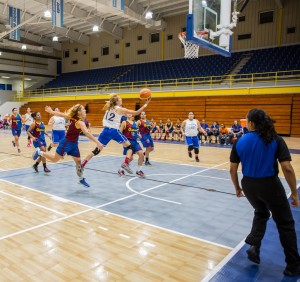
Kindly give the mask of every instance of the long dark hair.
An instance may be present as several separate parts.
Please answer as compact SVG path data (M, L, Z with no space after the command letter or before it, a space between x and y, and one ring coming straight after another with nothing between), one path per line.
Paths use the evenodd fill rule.
M277 134L276 130L275 132L274 124L276 121L271 118L264 110L255 108L251 110L250 110L247 115L247 119L255 124L255 130L264 141L266 144L270 143L276 138Z

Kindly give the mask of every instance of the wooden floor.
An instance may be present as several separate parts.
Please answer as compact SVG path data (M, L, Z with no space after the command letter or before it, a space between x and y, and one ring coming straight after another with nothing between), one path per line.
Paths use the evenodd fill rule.
M69 201L19 185L14 184L1 178L1 171L30 167L34 163L30 158L33 148L27 148L25 136L21 136L21 151L19 155L11 143L11 135L1 133L0 135L1 140L0 159L0 202L1 206L0 237L0 281L139 281L199 281L207 275L232 250L228 248L129 219L86 206L78 203ZM220 169L228 169L229 149L210 147L202 147L200 151L200 164L192 163L187 155L186 146L155 143L155 152L150 159L169 163L182 163L210 167L221 164ZM121 156L120 146L112 143L104 150L104 154ZM298 179L300 177L300 154L293 154L293 164ZM79 143L82 155L87 154L94 146L91 142ZM299 139L293 138L285 139L291 149L300 149ZM93 129L97 134L100 129ZM15 173L22 173L20 169Z

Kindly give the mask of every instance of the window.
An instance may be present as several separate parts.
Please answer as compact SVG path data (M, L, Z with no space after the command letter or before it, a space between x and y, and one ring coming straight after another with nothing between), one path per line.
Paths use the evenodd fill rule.
M150 42L152 43L159 42L160 34L158 33L153 33L151 34L150 35Z
M138 36L137 37L138 42L139 41L142 40L142 36L140 35Z
M94 59L93 57L91 61L94 62L98 62L99 60L99 58L98 57L94 57Z
M146 54L146 49L142 49L144 50L137 50L137 55Z
M78 60L73 60L72 63L73 65L78 64Z
M115 59L119 59L119 54L115 54Z
M83 52L83 55L86 55L87 53L87 51L85 49Z
M65 50L63 56L65 58L69 58L70 54L69 55L69 50Z
M130 47L130 42L126 42L125 45L125 47Z
M252 39L251 38L251 33L247 33L249 34L244 34L238 35L238 40Z
M274 11L268 11L264 12L260 12L259 15L259 24L272 23L273 21L274 15Z
M78 48L75 48L74 51L76 54L78 52Z
M245 20L245 16L239 16L238 18L238 22L244 22Z
M101 50L101 54L102 56L109 55L109 47L102 47Z
M119 40L115 40L115 44L119 44Z
M169 35L167 35L167 40L173 40L173 35L171 34Z
M295 29L297 28L294 27L288 27L287 30L287 34L295 33Z

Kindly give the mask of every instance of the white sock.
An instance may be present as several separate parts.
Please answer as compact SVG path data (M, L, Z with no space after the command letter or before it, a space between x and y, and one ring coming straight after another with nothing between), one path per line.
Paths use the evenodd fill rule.
M143 167L139 165L138 167L138 171L141 171L141 167Z

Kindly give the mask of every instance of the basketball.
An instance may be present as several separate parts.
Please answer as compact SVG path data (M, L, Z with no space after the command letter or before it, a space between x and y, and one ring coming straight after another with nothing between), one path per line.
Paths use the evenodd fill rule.
M144 88L140 90L140 99L147 99L151 97L151 90L147 88Z

